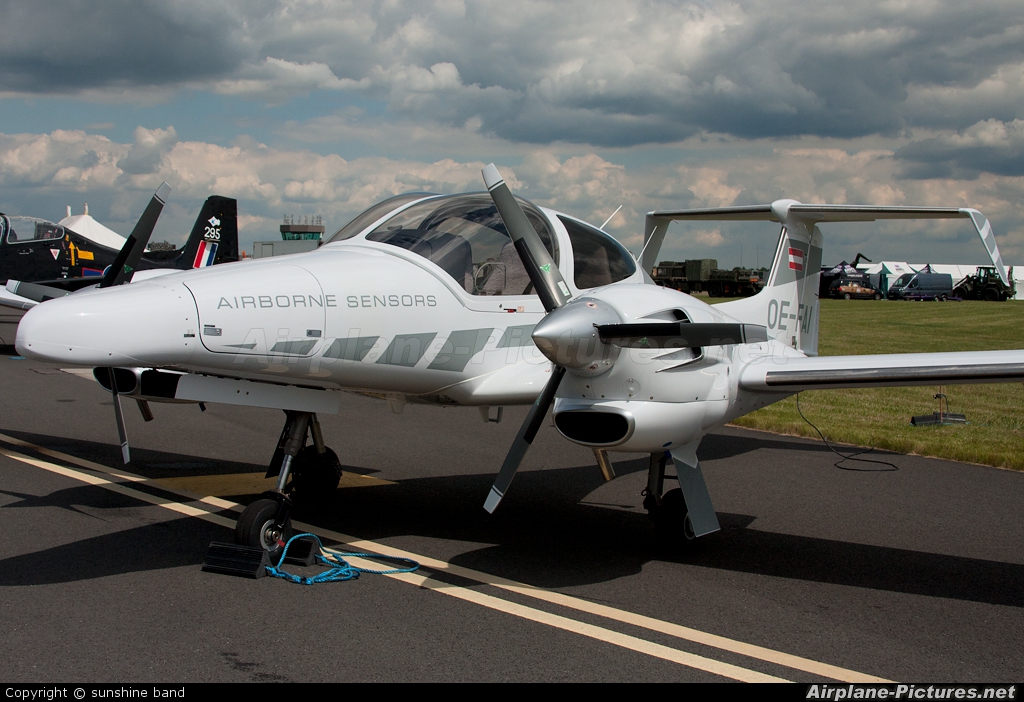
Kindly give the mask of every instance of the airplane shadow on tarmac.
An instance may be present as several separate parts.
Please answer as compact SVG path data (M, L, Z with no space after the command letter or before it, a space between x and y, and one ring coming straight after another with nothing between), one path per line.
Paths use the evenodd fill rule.
M722 531L705 537L695 549L679 555L659 548L637 494L631 505L611 507L581 501L604 483L595 464L541 471L524 471L515 478L515 499L507 499L495 515L488 515L480 508L494 474L413 478L391 484L340 490L322 508L297 507L294 518L348 534L410 547L402 537L423 537L486 545L450 558L454 564L543 587L564 587L611 580L638 573L649 560L669 561L706 568L1024 608L1024 591L1014 585L1024 581L1024 565L749 529L753 516L719 512ZM202 564L209 541L232 539L229 530L197 519L173 518L0 560L0 587L75 581L125 573ZM132 499L88 486L60 490L42 497L0 491L12 499L0 511L56 507L94 516L109 514L113 523ZM209 474L264 471L262 466L133 448L132 471L150 477L165 477L174 465L187 465L193 473ZM117 446L13 432L20 438L114 466L118 465ZM766 446L764 441L731 436L718 437L700 450L703 461L724 458ZM642 487L646 459L615 462L616 474ZM771 447L805 451L828 451L822 446L779 438ZM234 496L242 504L253 496Z

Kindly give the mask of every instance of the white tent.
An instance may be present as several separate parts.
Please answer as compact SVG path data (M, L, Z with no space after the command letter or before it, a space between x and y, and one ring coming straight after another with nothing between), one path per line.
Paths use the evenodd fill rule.
M81 215L70 215L70 207L68 207L68 216L61 220L58 224L83 236L97 244L119 251L125 243L126 239L100 223L89 215L87 207L85 213Z

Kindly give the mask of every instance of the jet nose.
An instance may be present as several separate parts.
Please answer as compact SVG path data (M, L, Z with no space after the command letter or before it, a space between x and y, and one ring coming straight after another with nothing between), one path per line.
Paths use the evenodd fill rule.
M198 342L195 335L197 312L191 294L181 284L163 284L153 281L102 289L85 291L42 303L26 312L19 325L15 344L19 353L29 358L50 362L97 366L158 366L188 361Z

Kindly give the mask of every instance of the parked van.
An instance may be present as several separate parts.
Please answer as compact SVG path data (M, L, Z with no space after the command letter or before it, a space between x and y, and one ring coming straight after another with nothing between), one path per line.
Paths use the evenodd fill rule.
M901 276L890 286L887 297L891 300L899 299L912 300L939 300L943 301L952 296L952 278L950 274L927 273L909 273Z

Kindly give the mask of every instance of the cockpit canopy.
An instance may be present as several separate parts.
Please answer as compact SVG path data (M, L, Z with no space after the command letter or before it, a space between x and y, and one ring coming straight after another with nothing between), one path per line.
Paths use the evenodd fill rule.
M532 285L502 219L488 194L480 193L430 198L409 207L384 221L366 235L365 239L401 247L428 259L444 270L466 291L475 295L520 295L533 293ZM573 249L574 279L577 288L584 289L619 281L631 276L637 270L633 259L621 245L603 232L584 223L567 217L559 216L560 223L566 228ZM331 237L330 242L340 241L356 235L388 212L427 195L416 193L397 196L378 204L361 214ZM558 240L547 217L531 203L518 199L522 209L555 262L559 262Z
M64 237L64 230L62 226L42 219L20 216L9 216L0 214L0 241L4 244L11 244L60 239Z

